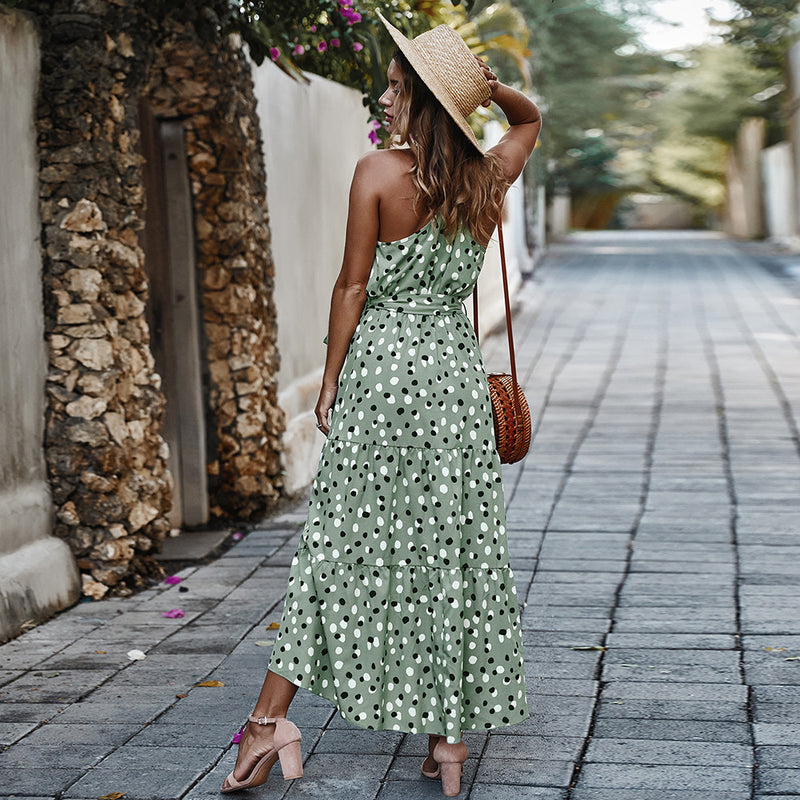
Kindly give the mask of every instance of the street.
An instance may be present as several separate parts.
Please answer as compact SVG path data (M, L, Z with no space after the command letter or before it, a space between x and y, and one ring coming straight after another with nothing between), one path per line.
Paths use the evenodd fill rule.
M606 233L578 234L553 249L520 293L515 325L517 360L534 418L534 444L526 460L505 469L510 551L521 600L531 718L518 727L464 736L470 751L460 796L472 800L755 800L800 798L800 294L720 235L700 232ZM161 584L131 598L79 604L0 649L0 797L143 800L214 799L236 756L230 740L250 711L264 674L281 609L288 568L304 518L305 500L292 510L268 519L212 564L184 569L177 585ZM356 730L341 720L328 702L300 691L288 715L303 731L305 778L284 784L277 766L267 785L248 793L255 799L414 800L442 797L440 785L418 773L427 737ZM484 351L489 371L507 369L505 334L488 339ZM185 616L164 617L173 608Z

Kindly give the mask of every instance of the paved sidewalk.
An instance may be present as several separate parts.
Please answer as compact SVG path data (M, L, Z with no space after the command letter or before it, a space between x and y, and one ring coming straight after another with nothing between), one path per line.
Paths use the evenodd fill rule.
M524 290L516 323L518 356L536 421L534 448L525 463L506 469L510 549L521 594L532 719L516 728L466 736L470 750L461 797L476 800L753 800L800 798L800 438L800 301L791 289L723 239L707 234L607 234L580 235L556 248ZM305 511L303 505L270 521L209 566L184 570L180 586L159 586L130 599L82 604L0 648L0 745L0 796L83 800L121 793L126 800L213 799L235 756L228 740L250 709L262 677L281 607L287 570ZM301 691L290 715L303 728L306 778L287 784L276 774L250 797L337 800L415 800L441 797L439 785L418 775L425 738L349 728L325 702ZM485 349L488 366L504 366L504 341L494 338ZM174 607L187 612L180 620L161 616ZM127 659L133 647L147 653L141 662ZM225 686L197 686L211 679Z

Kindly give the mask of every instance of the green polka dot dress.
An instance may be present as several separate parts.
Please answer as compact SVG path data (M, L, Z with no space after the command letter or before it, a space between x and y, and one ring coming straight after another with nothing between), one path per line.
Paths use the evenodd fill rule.
M492 421L487 380L476 338L461 303L473 291L486 250L464 231L451 244L432 222L418 232L393 243L378 243L367 290L367 300L340 375L330 433L324 445L311 495L308 519L291 568L286 604L269 668L301 687L334 701L343 717L360 728L447 735L450 742L460 741L462 730L485 729L515 724L528 717L518 605L507 551L503 486Z

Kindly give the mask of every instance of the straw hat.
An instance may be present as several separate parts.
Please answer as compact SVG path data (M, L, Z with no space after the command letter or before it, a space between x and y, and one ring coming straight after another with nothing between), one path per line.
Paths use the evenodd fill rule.
M482 70L462 38L454 29L445 24L441 24L411 40L387 20L378 8L377 13L394 41L422 80L474 146L482 152L477 140L467 121L468 116L479 106L491 97L491 90Z

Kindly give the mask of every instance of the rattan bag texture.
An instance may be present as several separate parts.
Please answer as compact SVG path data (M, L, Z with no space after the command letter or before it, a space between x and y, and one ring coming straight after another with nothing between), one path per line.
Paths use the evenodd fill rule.
M513 464L524 458L530 448L532 431L531 415L526 397L516 378L516 369L510 305L502 226L502 222L498 220L498 232L501 256L501 261L511 373L493 373L488 376L497 448L501 463ZM476 286L473 296L473 321L476 337L478 337L478 303Z
M501 462L511 464L523 459L530 448L532 427L529 407L522 389L517 386L518 398L515 398L514 381L509 373L492 373L488 377L497 447Z

